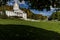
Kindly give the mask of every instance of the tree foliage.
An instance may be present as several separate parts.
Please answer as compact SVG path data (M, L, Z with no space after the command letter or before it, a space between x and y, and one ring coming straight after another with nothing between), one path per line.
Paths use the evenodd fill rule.
M60 0L24 0L30 3L28 4L32 4L30 6L30 8L39 10L43 10L45 8L48 10L46 11L50 10L50 6L57 7L60 7ZM22 0L20 0L20 1L21 1ZM57 6L55 6L55 5L56 5Z
M60 21L60 12L55 12L47 19L52 20L56 20Z
M60 7L60 0L24 0L27 1L29 4L30 8L39 10L43 10L45 8L48 10L50 10L50 6L51 4L54 8L55 6L53 5L56 5L56 7ZM10 0L0 0L0 5L3 5L1 4L5 5L7 2L8 1ZM18 0L21 1L23 0Z
M5 5L7 2L8 1L10 0L0 0L0 6L3 5Z

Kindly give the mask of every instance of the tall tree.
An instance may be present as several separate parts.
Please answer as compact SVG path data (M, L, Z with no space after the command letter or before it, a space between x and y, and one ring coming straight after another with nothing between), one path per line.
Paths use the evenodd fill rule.
M6 12L4 11L6 11L4 7L6 7L3 5L6 5L7 1L10 1L8 0L2 0L0 1L0 5L2 8L2 16L0 17L5 18L7 18Z

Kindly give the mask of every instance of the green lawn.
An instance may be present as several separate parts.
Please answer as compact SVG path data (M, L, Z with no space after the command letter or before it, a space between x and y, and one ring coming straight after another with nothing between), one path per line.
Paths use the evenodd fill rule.
M36 22L28 21L16 19L0 19L0 40L60 40L60 22L49 21L43 22L45 21Z
M0 19L0 24L6 25L9 24L22 25L27 25L39 28L42 28L48 30L54 31L60 33L60 22L49 21L43 22L44 21L37 22L27 21L16 19Z

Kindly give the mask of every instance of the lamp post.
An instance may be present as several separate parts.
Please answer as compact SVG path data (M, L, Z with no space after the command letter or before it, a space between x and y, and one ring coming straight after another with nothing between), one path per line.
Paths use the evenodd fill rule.
M55 9L57 14L56 5L55 3L54 6Z

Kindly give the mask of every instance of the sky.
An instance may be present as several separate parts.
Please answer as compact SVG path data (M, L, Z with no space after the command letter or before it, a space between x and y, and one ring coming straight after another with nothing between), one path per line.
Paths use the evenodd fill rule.
M55 9L54 8L49 11L45 11L47 10L45 9L42 11L40 11L35 9L31 9L29 10L35 14L41 14L45 16L49 16L53 13ZM22 2L22 3L18 1L18 3L21 8L25 8L28 9L29 7L28 2ZM14 1L13 2L12 0L6 3L10 6L14 5ZM16 1L18 0L14 0Z
M46 11L46 9L45 9L42 11L37 10L33 9L31 11L36 14L41 14L45 16L49 16L48 17L52 15L53 12L55 12L55 9L49 10L51 11Z

